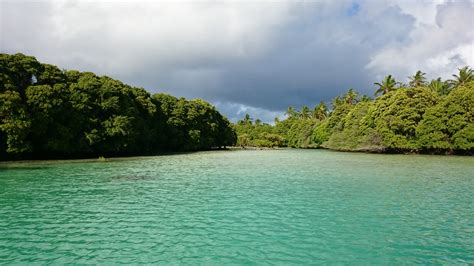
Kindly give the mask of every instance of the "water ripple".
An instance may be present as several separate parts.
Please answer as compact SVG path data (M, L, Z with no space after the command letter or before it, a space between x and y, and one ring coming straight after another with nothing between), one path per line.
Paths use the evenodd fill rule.
M318 151L284 150L278 151L206 152L202 153L114 160L103 163L86 161L2 163L0 173L0 264L86 264L95 263L172 264L315 264L319 263L358 264L474 264L474 207L472 201L474 194L474 157L375 155Z

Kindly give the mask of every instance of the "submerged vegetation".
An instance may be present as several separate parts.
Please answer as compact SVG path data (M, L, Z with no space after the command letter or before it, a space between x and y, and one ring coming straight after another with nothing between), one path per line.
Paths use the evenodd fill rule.
M234 125L238 135L237 144L241 146L276 147L319 148L348 151L393 152L459 154L474 154L474 74L472 69L464 66L452 80L444 81L440 78L427 82L424 72L419 71L409 79L409 84L398 83L391 75L385 77L382 82L376 83L375 99L365 96L360 96L354 89L349 89L344 95L336 97L332 102L331 111L323 101L312 110L306 106L297 111L292 107L288 107L285 120L275 119L275 125L265 124L258 120L254 122L248 115Z
M55 66L38 62L34 57L18 54L12 55L0 54L0 158L23 158L72 156L87 156L91 157L115 155L146 154L161 151L201 150L235 144L236 136L229 121L224 117L210 104L200 99L188 100L165 94L150 95L146 90L130 86L106 76L98 76L90 72L81 72L73 70L61 70Z

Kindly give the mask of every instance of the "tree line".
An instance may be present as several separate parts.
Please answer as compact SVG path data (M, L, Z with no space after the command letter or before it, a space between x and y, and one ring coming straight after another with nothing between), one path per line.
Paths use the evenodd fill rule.
M450 80L435 79L428 82L425 73L418 71L410 77L408 85L398 82L390 74L381 81L373 84L377 86L374 99L365 95L361 95L353 89L349 89L346 93L333 99L329 108L325 102L321 102L312 109L304 105L300 110L288 107L285 120L280 121L276 118L274 125L263 123L259 120L254 121L248 114L234 125L238 135L237 146L316 148L326 148L335 150L354 151L413 153L466 154L474 154L474 72L468 67L464 67Z
M162 151L181 151L198 150L223 147L236 144L236 135L231 123L210 104L200 99L187 100L160 93L152 95L142 88L133 87L106 76L98 76L90 72L81 72L73 70L62 70L53 65L40 63L34 57L21 54L0 54L0 154L2 159L8 159L62 157L81 157L150 154Z

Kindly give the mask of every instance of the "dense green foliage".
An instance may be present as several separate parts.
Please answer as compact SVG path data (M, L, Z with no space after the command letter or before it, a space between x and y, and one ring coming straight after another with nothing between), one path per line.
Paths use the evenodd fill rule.
M312 110L304 106L299 112L289 106L286 119L282 121L276 120L274 126L267 124L253 123L248 116L234 125L239 136L237 144L243 146L284 146L302 148L322 147L336 150L384 152L411 152L474 154L474 74L470 68L466 67L459 70L459 74L454 76L453 80L443 81L439 78L427 83L424 72L419 71L409 79L409 85L398 83L390 74L382 82L374 84L378 87L375 94L383 94L375 99L360 95L352 89L345 94L334 99L332 103L332 109L330 113L323 101ZM274 139L279 142L267 141L269 136Z
M33 57L20 54L10 55L0 53L0 153L3 158L45 157L52 156L87 156L137 154L144 154L167 150L195 150L232 145L236 142L236 135L227 119L208 103L200 99L188 100L164 94L156 94L152 96L144 89L130 86L106 76L98 77L94 73L60 70L56 66L40 63Z
M235 127L236 127L238 138L237 143L241 146L274 147L286 146L283 137L275 132L274 127L266 123L263 123L259 120L252 122L251 118L247 114L244 119L239 121Z
M274 126L257 120L253 121L248 115L233 126L210 104L200 99L188 100L165 94L150 95L146 90L130 86L106 76L98 77L95 73L61 70L54 66L40 63L33 57L18 54L12 55L0 54L0 158L100 156L155 153L161 151L199 150L233 145L265 147L328 148L338 150L358 151L421 152L472 154L474 150L474 73L469 67L461 68L452 80L444 81L439 78L428 82L423 72L419 71L409 78L409 84L398 83L390 74L377 84L376 95L382 94L374 99L360 95L353 89L333 100L330 110L323 101L312 109L305 106L298 111L289 106L284 120L275 119Z

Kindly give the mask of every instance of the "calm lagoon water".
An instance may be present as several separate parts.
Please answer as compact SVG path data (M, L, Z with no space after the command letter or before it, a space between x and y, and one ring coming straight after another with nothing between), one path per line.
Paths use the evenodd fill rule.
M319 150L272 150L268 151L222 151L151 157L116 159L105 162L87 161L0 163L0 264L120 263L203 264L307 264L330 263L374 264L474 264L474 157L399 155L378 155L334 152Z

